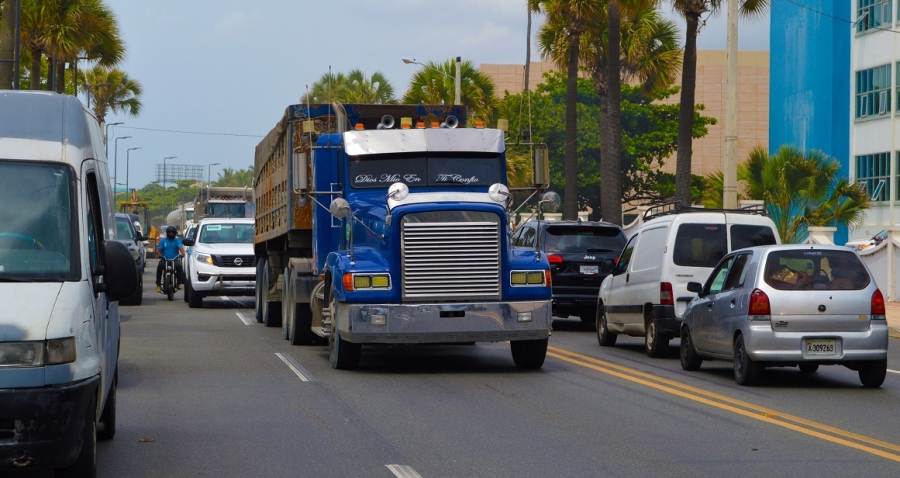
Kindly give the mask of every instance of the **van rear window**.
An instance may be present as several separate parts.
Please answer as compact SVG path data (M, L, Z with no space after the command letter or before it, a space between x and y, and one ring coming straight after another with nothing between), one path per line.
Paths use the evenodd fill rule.
M732 251L748 247L777 244L774 233L770 226L760 225L733 224L730 228L731 234L731 249Z
M677 232L673 254L673 260L676 265L690 267L700 267L713 268L727 252L726 241L726 231L725 224L681 224Z
M778 251L769 254L766 260L765 273L765 282L774 288L781 290L860 290L868 286L870 281L869 274L856 254L851 251L818 250L812 249L800 249L796 250Z

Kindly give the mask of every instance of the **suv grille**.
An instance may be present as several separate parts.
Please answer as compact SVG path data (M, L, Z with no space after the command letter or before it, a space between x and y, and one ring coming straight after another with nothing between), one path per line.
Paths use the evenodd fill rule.
M255 267L255 256L251 255L213 255L215 265L221 267Z
M499 216L490 213L463 211L441 211L437 212L411 214L404 217L402 231L403 299L461 301L473 298L500 299L500 225ZM442 221L430 222L435 219Z

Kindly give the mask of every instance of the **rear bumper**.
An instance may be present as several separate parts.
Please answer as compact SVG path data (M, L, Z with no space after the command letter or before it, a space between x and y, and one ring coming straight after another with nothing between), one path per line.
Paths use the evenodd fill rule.
M676 316L675 307L671 305L653 305L653 315L656 320L656 328L660 333L674 337L679 336L682 322L682 318Z
M0 389L0 468L15 468L14 462L23 463L38 467L64 467L74 462L81 449L85 417L99 382L99 375L89 379L68 384L64 386L20 389Z
M752 360L762 362L784 362L788 363L811 362L846 362L878 360L887 358L888 338L888 329L886 321L872 321L869 330L860 332L820 333L794 332L774 332L768 322L752 325L743 334L746 351ZM835 339L835 355L806 355L805 344L807 339Z
M579 315L586 312L591 312L596 313L596 309L598 300L597 295L571 294L560 294L554 293L552 297L552 306L553 314L557 316L562 315Z
M405 343L488 342L543 339L550 336L551 305L549 300L526 302L455 303L451 304L366 304L338 303L336 318L341 338L354 343ZM372 315L385 315L385 325L372 325ZM523 314L530 314L531 321L523 321Z

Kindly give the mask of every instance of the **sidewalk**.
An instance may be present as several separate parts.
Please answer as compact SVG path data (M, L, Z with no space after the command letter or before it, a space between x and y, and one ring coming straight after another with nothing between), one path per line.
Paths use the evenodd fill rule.
M891 337L900 338L900 302L896 302L886 301L885 304L887 321L891 332Z

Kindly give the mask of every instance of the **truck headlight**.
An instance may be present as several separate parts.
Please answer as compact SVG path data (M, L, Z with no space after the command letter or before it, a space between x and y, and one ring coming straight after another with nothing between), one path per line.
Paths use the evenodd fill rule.
M550 286L550 277L549 270L533 270L531 271L511 271L510 282L512 286Z
M348 291L359 290L389 290L391 287L390 274L367 274L347 273L343 275L343 281L344 289Z
M74 336L69 338L53 339L44 341L12 342L0 343L0 367L29 367L70 363L76 360L76 349Z
M197 253L196 258L197 262L212 265L214 264L213 260L211 255L205 254Z

